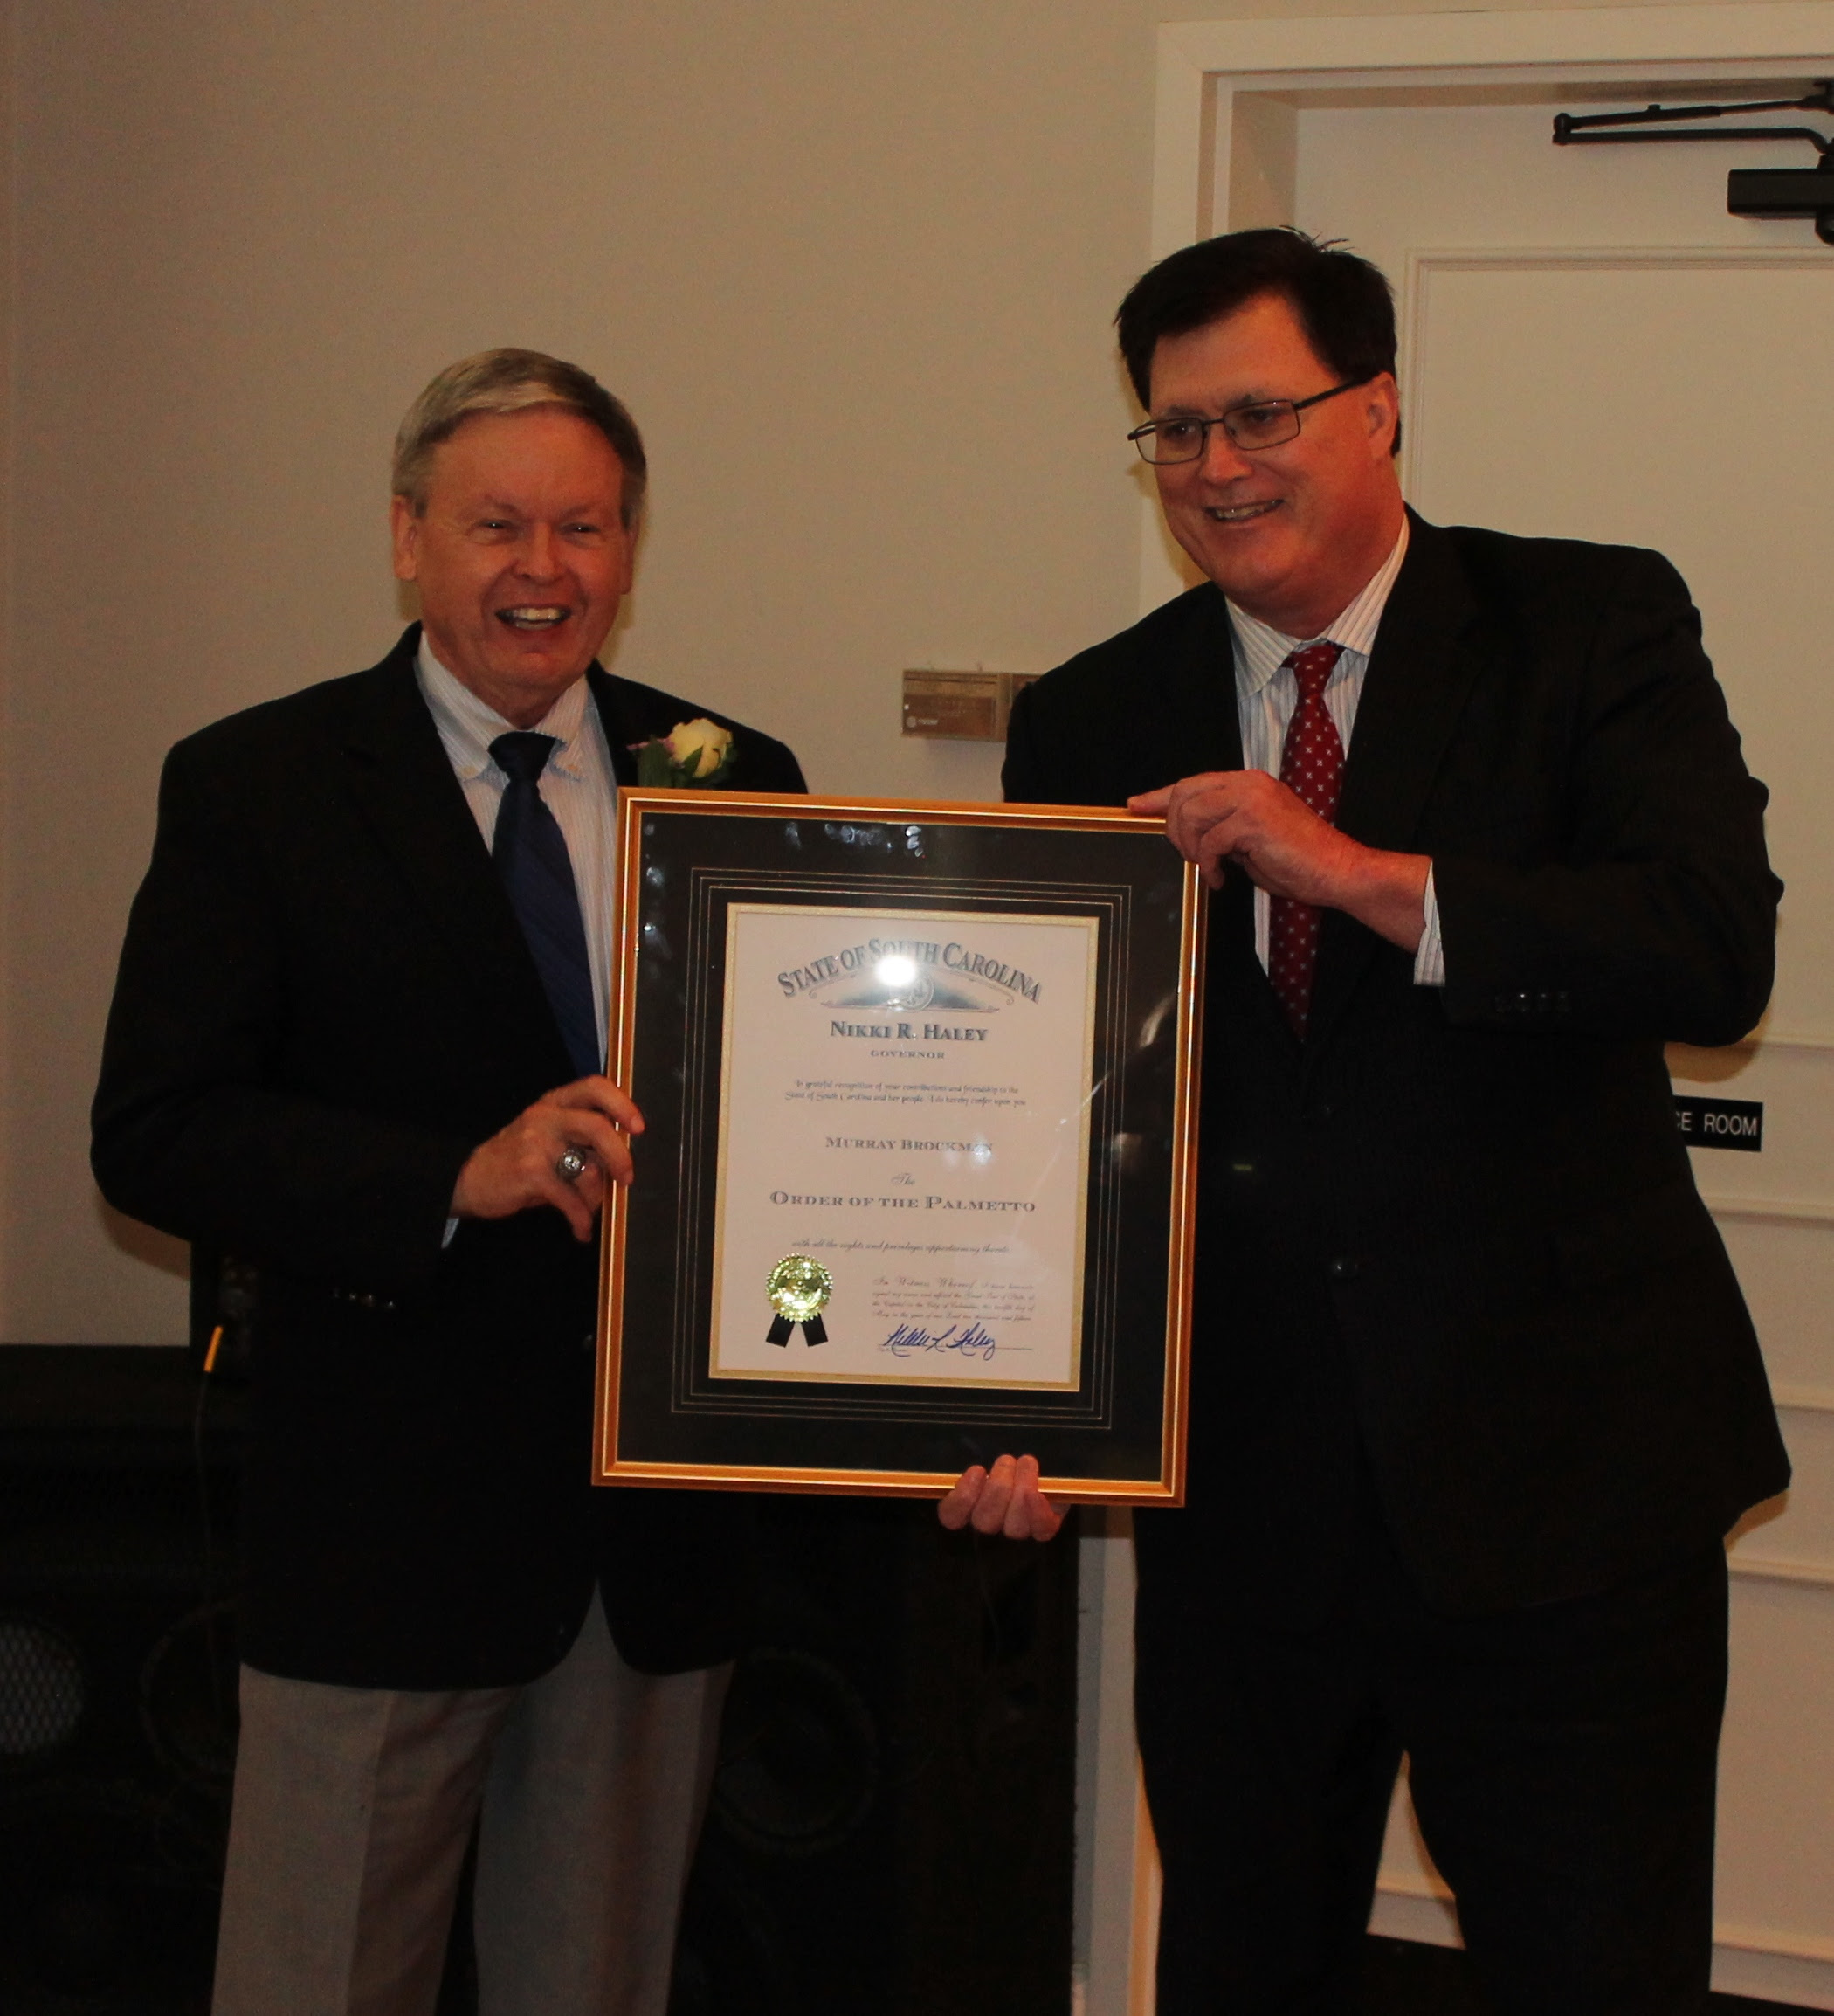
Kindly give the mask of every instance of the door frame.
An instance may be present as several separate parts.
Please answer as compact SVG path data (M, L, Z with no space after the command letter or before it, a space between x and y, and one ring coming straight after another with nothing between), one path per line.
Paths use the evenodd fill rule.
M1173 23L1158 29L1149 259L1155 260L1216 231L1293 221L1298 114L1281 97L1296 92L1384 90L1436 96L1479 90L1724 80L1807 70L1824 74L1834 61L1834 0L1724 0L1710 4ZM1139 594L1142 615L1190 583L1160 528L1155 501L1144 494Z
M1285 95L1327 90L1449 95L1461 92L1693 82L1834 72L1834 0L1720 0L1709 4L1179 22L1158 29L1149 257L1154 261L1216 231L1293 221L1297 163L1297 113ZM1087 1958L1079 2005L1087 2016L1152 2016L1159 1873L1132 1746L1133 1572L1126 1520L1114 1515L1081 1540L1083 1718L1079 1944ZM1741 1927L1716 1926L1716 1976L1720 1985L1834 2009L1834 1954L1775 1950ZM1142 485L1138 597L1142 615L1189 585L1149 491ZM1393 1935L1444 1943L1457 1936L1442 1897L1388 1890L1378 1895L1376 1924Z

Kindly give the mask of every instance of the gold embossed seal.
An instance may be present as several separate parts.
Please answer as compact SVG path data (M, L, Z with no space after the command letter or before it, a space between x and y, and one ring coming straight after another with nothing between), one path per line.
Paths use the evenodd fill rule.
M827 1341L820 1314L832 1293L832 1278L827 1267L809 1256L793 1253L783 1258L771 1269L765 1288L776 1314L767 1336L768 1343L786 1347L797 1323L802 1325L806 1343L813 1346Z

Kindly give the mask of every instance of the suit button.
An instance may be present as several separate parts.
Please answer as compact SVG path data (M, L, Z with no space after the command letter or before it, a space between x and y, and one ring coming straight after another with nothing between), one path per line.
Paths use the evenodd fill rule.
M1326 1270L1328 1278L1334 1282L1341 1283L1355 1280L1361 1272L1361 1261L1352 1256L1337 1256L1328 1261Z
M589 1330L580 1340L580 1349L583 1355L590 1355L594 1352L596 1345L596 1336Z
M1334 1101L1320 1101L1315 1109L1317 1119L1327 1122L1335 1116L1337 1108Z

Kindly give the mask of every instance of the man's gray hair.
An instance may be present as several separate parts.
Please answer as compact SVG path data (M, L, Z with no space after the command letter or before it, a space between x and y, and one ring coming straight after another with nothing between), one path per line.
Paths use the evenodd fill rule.
M646 485L646 459L640 435L627 409L582 368L537 351L498 347L450 364L432 379L410 407L397 432L393 459L393 491L408 501L417 516L426 509L429 476L433 453L467 418L479 414L506 415L540 406L558 406L577 413L599 430L618 457L624 471L621 517L627 528L638 521Z

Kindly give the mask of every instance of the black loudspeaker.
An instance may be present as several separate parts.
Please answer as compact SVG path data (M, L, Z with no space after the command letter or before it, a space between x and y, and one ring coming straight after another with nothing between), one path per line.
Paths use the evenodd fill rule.
M1067 2016L1071 1995L1077 1563L1072 1532L1045 1548L943 1534L929 1502L763 1498L764 1632L734 1676L709 1814L686 1902L671 2016L944 2016L990 2001L1006 2016ZM179 1349L0 1347L0 2010L6 2016L205 2016L235 1744L235 1654L228 1600L242 1395ZM475 2005L461 1914L442 2011L452 2016Z
M235 1737L235 1658L218 1543L233 1520L234 1434L200 1418L198 1381L183 1350L14 1346L0 1348L0 2009L17 2016L183 2016L207 2010Z
M670 2016L955 2016L965 2007L1000 2008L1003 2016L1068 2016L1072 1950L1077 1591L1073 1532L1045 1547L943 1533L931 1504L786 1497L761 1500L766 1568L764 1629L760 1644L737 1664L727 1707L711 1806L686 1900Z

